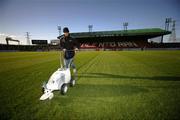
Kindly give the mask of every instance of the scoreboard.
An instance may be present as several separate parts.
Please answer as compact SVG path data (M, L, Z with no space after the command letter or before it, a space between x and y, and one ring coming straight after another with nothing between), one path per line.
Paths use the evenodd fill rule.
M45 45L49 44L48 43L47 40L32 40L32 44Z

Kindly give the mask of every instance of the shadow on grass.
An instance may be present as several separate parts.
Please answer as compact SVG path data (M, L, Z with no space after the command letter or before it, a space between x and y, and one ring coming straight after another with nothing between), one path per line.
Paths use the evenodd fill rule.
M124 96L128 96L141 93L145 93L148 92L148 89L146 89L140 86L126 85L108 85L102 84L104 85L100 84L95 85L93 84L77 84L76 90L71 91L71 96L80 97L115 97Z
M86 73L82 74L78 74L80 75L77 77L84 78L108 78L123 79L136 79L151 80L155 80L170 81L180 81L180 77L176 76L158 76L148 77L134 76L129 76L117 75L106 73Z

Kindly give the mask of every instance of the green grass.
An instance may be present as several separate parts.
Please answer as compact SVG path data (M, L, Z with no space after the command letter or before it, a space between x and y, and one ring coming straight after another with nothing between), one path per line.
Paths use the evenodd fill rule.
M137 120L135 119L143 120L141 119L152 120L167 119L171 120L180 118L180 51L122 51L118 52L81 52L77 54L75 60L78 70L78 80L76 86L69 89L67 95L63 96L57 91L54 92L55 96L52 100L43 101L39 101L39 97L42 95L41 90L42 81L47 81L50 75L58 68L59 62L59 57L57 52L24 52L0 53L0 119L5 120L9 119L16 120L32 120L30 119L44 120L48 119L52 120L69 119L85 120L90 119L92 120L97 119L122 119L126 120L128 119Z

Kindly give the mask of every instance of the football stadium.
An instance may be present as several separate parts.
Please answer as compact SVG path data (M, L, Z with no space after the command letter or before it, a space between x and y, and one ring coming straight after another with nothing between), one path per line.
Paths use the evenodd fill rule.
M125 0L61 0L30 0L26 1L18 0L2 0L0 3L0 97L0 120L180 120L180 30L179 1L175 0L135 0L131 1Z
M89 32L85 32L71 33L71 36L79 41L81 48L81 50L93 50L97 51L101 50L102 51L113 50L117 51L122 50L146 50L151 49L149 50L156 49L180 49L180 43L178 42L172 42L164 43L163 40L163 36L166 35L171 34L171 31L164 30L159 28L149 28L145 29L141 29L125 30L103 31ZM3 51L46 51L59 50L60 48L59 43L60 43L59 39L55 40L51 40L51 42L49 45L47 40L32 40L32 45L11 45L10 46L9 41L14 41L19 42L19 40L15 40L11 38L6 38L6 40L7 44L0 44L0 50ZM158 42L147 41L153 38L155 38L160 37L161 41L162 42Z
M78 76L77 82L74 87L70 87L66 95L61 95L59 91L54 91L54 97L52 100L40 101L39 98L42 94L41 88L43 82L48 80L52 73L59 68L59 40L56 40L56 45L49 44L36 40L32 41L37 45L10 45L1 44L0 63L1 68L0 71L0 88L1 94L0 105L1 103L0 112L1 119L55 119L53 120L62 119L142 119L179 119L180 94L180 61L180 50L179 52L180 44L178 43L156 43L148 42L148 39L155 37L166 35L172 32L156 28L151 29L132 30L122 31L83 32L70 34L80 42L81 47L74 60L77 66Z

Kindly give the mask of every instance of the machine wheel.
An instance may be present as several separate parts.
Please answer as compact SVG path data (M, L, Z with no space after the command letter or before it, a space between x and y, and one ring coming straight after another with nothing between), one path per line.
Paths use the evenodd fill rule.
M42 92L43 94L44 92L44 88L43 86L41 90Z
M73 79L71 79L70 84L71 87L75 86L75 82L77 82Z
M61 94L64 95L65 95L68 89L68 88L67 84L63 84L61 87Z

